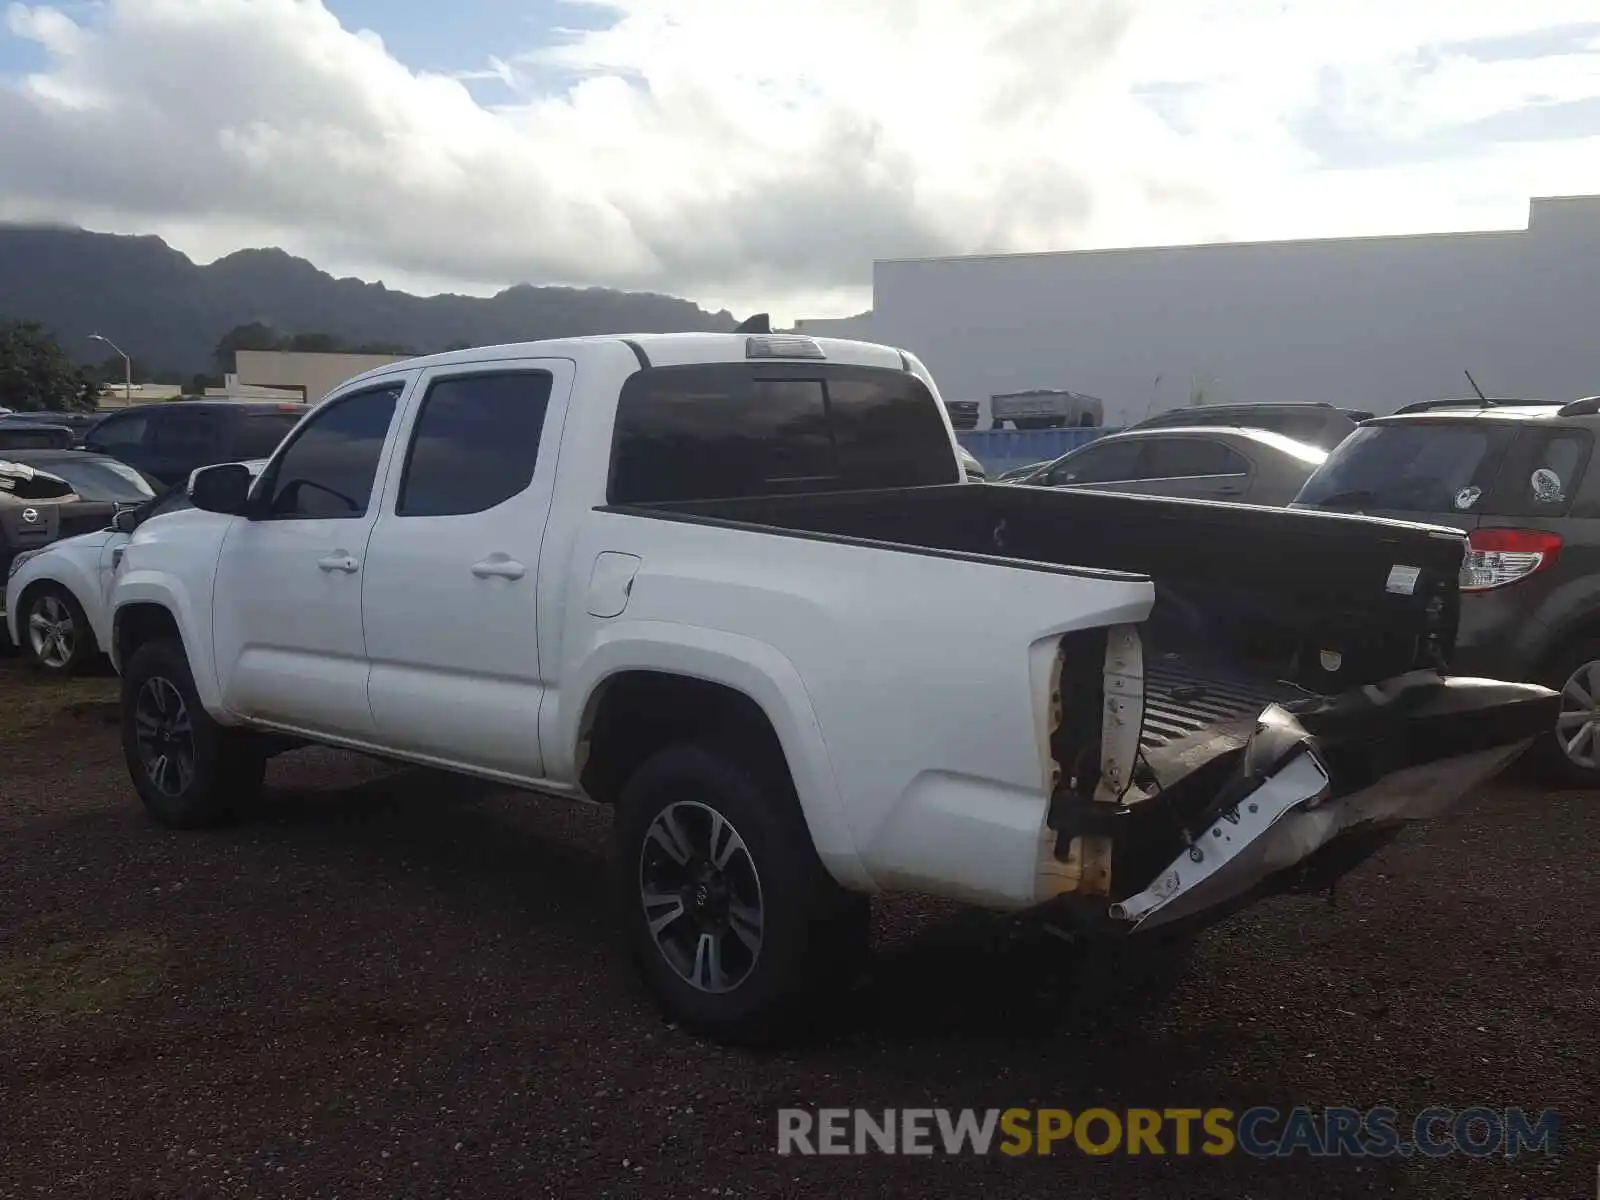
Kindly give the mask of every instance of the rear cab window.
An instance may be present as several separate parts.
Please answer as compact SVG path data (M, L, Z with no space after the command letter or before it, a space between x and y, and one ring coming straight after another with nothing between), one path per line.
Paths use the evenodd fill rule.
M619 398L608 499L615 504L663 503L776 494L952 484L963 476L942 412L925 385L912 374L890 369L828 364L775 364L723 363L644 369L629 378Z

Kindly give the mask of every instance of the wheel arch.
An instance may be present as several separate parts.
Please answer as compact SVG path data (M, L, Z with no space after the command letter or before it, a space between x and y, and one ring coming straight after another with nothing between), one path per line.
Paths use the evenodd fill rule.
M682 641L662 641L658 631L648 639L619 629L589 655L572 687L546 742L563 761L558 765L594 799L609 803L623 779L648 750L704 732L730 731L756 740L781 756L818 854L832 875L846 887L869 888L872 881L859 860L847 825L833 769L810 699L793 664L772 646L741 637L698 628L675 627Z
M129 578L118 582L114 608L109 622L110 636L108 650L119 673L137 647L157 637L175 637L183 647L198 696L209 713L220 717L220 697L209 638L201 636L207 625L197 619L192 607L184 597L152 582Z
M15 620L18 636L16 643L21 649L28 632L23 622L28 607L42 591L51 590L62 592L71 597L83 619L84 632L93 646L96 653L103 652L105 648L100 645L100 638L78 592L68 582L54 575L41 575L26 582L18 594Z

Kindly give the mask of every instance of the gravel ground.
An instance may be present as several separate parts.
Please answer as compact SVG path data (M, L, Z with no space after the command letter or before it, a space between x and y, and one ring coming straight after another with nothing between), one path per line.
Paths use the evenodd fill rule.
M1153 964L1030 938L996 941L997 925L931 902L880 903L873 974L805 1047L765 1056L699 1044L662 1022L615 959L602 877L607 815L327 752L301 752L275 761L262 813L234 831L189 836L158 831L140 812L120 764L106 678L50 688L0 661L0 1197L889 1196L1312 1196L1587 1197L1596 1195L1600 950L1600 799L1499 784L1444 823L1408 835L1350 878L1334 908L1319 899L1276 900L1209 932L1185 955ZM794 1158L774 1154L778 1107L1247 1106L1391 1105L1407 1115L1431 1105L1558 1108L1563 1123L1559 1158L1402 1160L1201 1158Z

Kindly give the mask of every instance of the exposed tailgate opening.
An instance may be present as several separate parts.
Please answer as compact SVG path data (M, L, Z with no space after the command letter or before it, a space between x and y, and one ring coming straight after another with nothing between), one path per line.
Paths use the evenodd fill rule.
M1146 575L1155 586L1156 604L1142 625L1081 630L1062 637L1054 676L1051 797L1036 896L1074 908L1084 921L1143 928L1223 912L1250 895L1334 877L1364 860L1404 823L1433 816L1513 758L1554 721L1560 700L1546 688L1446 676L1456 628L1465 537L1457 530L1344 515L1104 493L973 484L685 502L637 509L654 515Z

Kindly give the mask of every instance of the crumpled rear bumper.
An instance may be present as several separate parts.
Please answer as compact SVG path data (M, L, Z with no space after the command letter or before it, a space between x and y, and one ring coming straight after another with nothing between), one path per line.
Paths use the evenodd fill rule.
M1127 933L1221 918L1262 894L1327 885L1371 855L1404 825L1438 816L1521 754L1535 737L1553 727L1560 698L1547 688L1495 681L1417 675L1361 690L1320 704L1270 707L1263 712L1230 780L1184 848L1144 887L1113 902L1107 915Z
M1144 890L1111 907L1111 918L1130 923L1133 930L1156 929L1219 907L1218 918L1236 909L1239 898L1253 898L1264 890L1290 890L1305 881L1287 877L1294 869L1346 841L1352 850L1382 845L1380 839L1358 838L1360 834L1437 817L1468 792L1498 772L1522 752L1527 741L1400 771L1363 790L1330 800L1328 770L1311 749L1300 754L1260 786L1239 809L1223 817ZM1348 871L1367 855L1343 865Z

